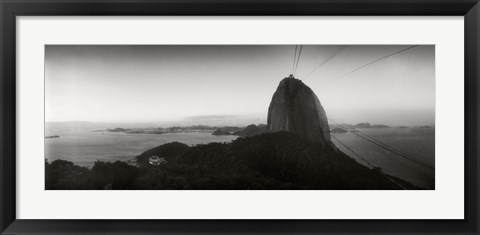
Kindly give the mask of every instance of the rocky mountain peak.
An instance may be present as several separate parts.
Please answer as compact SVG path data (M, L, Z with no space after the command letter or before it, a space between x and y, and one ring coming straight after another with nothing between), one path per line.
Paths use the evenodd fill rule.
M272 98L268 112L268 128L269 132L286 131L294 133L312 142L319 142L326 145L331 143L328 121L326 114L318 98L312 90L300 80L290 76L281 80Z

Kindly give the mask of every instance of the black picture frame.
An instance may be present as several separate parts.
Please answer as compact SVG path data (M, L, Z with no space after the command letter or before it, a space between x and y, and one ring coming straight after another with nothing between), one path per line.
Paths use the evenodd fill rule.
M204 234L219 233L224 234L243 233L247 234L272 233L349 234L354 233L375 234L404 233L411 234L440 233L459 234L479 234L479 206L478 202L479 190L479 116L479 38L479 21L480 5L477 0L304 0L297 1L291 0L174 0L98 0L0 0L1 18L1 64L0 127L1 131L0 140L0 231L4 234L65 234L69 233L86 234L121 234L171 234L200 233ZM449 15L464 16L465 64L465 219L461 220L24 220L16 219L16 55L16 16L80 16L94 16L98 15L113 16L182 15L210 15L214 16L227 15L255 15L278 16L309 15L376 16L382 15L393 16L422 15L426 16Z

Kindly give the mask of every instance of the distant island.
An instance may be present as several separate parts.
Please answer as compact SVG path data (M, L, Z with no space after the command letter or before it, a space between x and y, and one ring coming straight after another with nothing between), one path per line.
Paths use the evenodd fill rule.
M355 125L354 124L354 128L390 128L390 126L385 125L381 124L377 124L373 125L367 122L365 123L359 123Z
M244 137L256 135L267 132L267 125L263 124L256 125L252 124L245 127L229 126L225 126L219 127L215 126L199 125L188 126L182 127L176 126L164 128L160 127L148 128L121 128L105 129L106 132L120 133L135 134L158 134L175 133L198 132L212 132L212 135L220 135L218 136L227 135L235 135ZM95 130L96 132L99 130Z
M180 126L176 126L164 128L160 127L144 128L115 128L103 130L93 130L96 132L103 131L116 133L137 134L157 134L177 133L200 132L210 132L214 135L221 136L231 135L243 137L247 137L257 135L268 132L268 126L265 124L252 124L244 127L232 126L220 126L222 127L204 125ZM392 126L381 124L372 124L368 122L363 123L351 124L330 124L330 132L333 133L340 134L350 132L357 132L357 129L389 128L392 128ZM399 126L396 128L407 128L411 127L428 128L435 128L432 126L425 125L421 126ZM59 138L55 136L45 138Z
M119 128L107 129L104 131L109 132L114 132L132 134L163 134L170 133L193 132L200 132L198 131L207 132L211 132L218 128L204 125L195 125L193 126L188 126L182 127L176 126L164 128L160 127L144 128ZM238 128L238 130L242 129L237 127L231 127L234 128Z
M334 128L329 132L334 133L346 133L349 131L345 129L340 127L335 127L337 128Z
M356 131L354 130L358 128L358 129L383 128L402 128L400 129L409 128L421 128L425 129L434 128L436 127L433 125L420 125L422 126L414 125L408 125L392 126L381 124L371 124L368 122L364 122L366 123L350 124L344 124L346 123L341 124L335 123L336 124L331 124L329 125L331 129L329 130L333 133L345 133L342 131Z
M61 137L58 135L53 135L49 136L45 136L45 139L57 138Z
M242 128L236 128L232 129L231 127L224 127L218 128L211 134L214 135L234 135L244 137L252 136L261 134L267 132L267 125L263 124L259 124L258 126L254 124L252 124Z

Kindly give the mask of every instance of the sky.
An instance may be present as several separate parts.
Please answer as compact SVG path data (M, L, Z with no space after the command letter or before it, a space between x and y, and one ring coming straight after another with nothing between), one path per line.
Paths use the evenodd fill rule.
M154 123L224 125L240 125L266 123L269 103L280 81L291 73L294 62L295 45L45 45L45 122L82 121L120 123ZM348 123L366 122L391 125L434 125L435 113L435 46L423 45L412 48L371 64L375 60L409 47L413 45L350 45L326 63L343 45L303 45L295 77L301 80L315 92L324 108L328 118L337 122Z

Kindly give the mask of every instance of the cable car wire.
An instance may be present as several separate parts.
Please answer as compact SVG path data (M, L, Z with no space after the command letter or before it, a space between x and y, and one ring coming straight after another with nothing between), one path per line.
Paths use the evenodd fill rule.
M342 45L329 57L318 66L315 68L303 78L304 80L314 73L315 71L319 69L325 65L333 59L343 51L349 47L348 45Z
M428 164L415 158L392 147L391 146L384 143L371 137L365 137L369 135L367 135L359 130L357 129L356 128L356 132L354 132L350 130L345 126L334 121L330 119L328 120L331 121L335 124L341 127L348 132L353 134L373 144L378 147L388 151L394 154L410 161L431 170L435 169ZM359 135L357 132L364 134L366 136Z
M298 66L301 56L301 54L303 49L303 45L300 45L300 47L298 57L297 59L295 68L293 73L294 77L297 71L298 67Z
M418 45L414 45L395 52L387 55L375 60L361 66L356 68L355 69L329 81L326 83L324 85L332 83L351 74L364 68L368 66L373 64L390 57L394 55L398 54L413 48L418 47Z
M407 188L406 188L394 180L377 167L372 164L356 152L341 141L336 137L333 135L331 135L331 137L341 144L344 147L351 152L356 156L366 163L369 167L376 171L386 178L397 186L405 190L407 190Z

